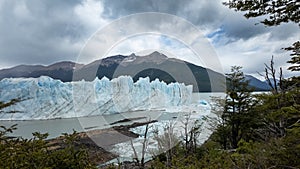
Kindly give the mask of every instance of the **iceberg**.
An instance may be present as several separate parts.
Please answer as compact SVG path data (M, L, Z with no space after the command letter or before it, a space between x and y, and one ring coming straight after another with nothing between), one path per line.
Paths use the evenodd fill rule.
M45 119L66 118L103 115L132 111L145 110L166 110L171 107L179 107L189 105L191 101L192 91L192 85L187 86L181 83L175 83L167 84L157 79L151 82L148 77L139 79L136 83L130 76L123 76L110 80L104 76L101 80L97 78L93 81L89 81L63 82L46 76L42 76L38 78L7 78L0 81L0 102L6 102L16 98L21 98L24 100L9 107L2 109L0 115L0 120L36 120Z

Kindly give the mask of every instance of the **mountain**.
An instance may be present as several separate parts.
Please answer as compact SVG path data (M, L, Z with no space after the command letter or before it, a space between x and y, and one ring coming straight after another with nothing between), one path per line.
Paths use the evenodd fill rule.
M270 90L270 86L265 81L261 81L258 79L250 75L245 75L245 79L249 81L249 85L252 87L254 87L256 91L268 91Z
M117 55L98 60L85 65L72 62L59 62L48 66L36 65L22 65L7 69L0 70L0 79L12 77L33 77L48 76L55 79L58 79L64 82L77 81L83 80L88 81L93 81L97 76L100 80L104 76L110 79L116 78L122 75L128 75L132 77L135 82L141 77L149 77L151 82L157 78L164 81L168 84L172 82L177 82L184 83L187 85L193 85L193 91L208 92L214 91L215 92L220 92L225 91L225 76L222 74L206 68L181 60L173 58L169 58L163 54L158 52L154 52L145 56L138 56L134 54L128 55L130 56ZM267 90L265 83L253 77L248 76L250 80L250 85L255 87L258 90Z
M274 79L272 78L270 78L271 85L274 86L275 83L278 85L279 85L280 80L277 79L276 78L274 83ZM264 83L268 84L269 83L266 79L264 82Z
M110 79L118 77L122 75L128 75L132 77L135 82L141 77L149 77L151 81L155 80L157 78L166 82L166 83L177 82L184 83L188 85L193 85L193 91L207 92L212 91L224 91L224 85L221 81L225 81L225 76L217 72L193 64L188 62L173 58L169 58L163 54L158 52L154 52L150 54L145 56L137 56L134 54L127 56L118 55L109 57L104 59L98 60L86 65L79 69L74 71L73 78L76 81L83 79L90 81L94 80L96 76L100 78L104 77L104 76Z
M73 72L75 69L75 67L78 68L82 67L83 65L68 61L64 61L62 62L55 63L53 64L48 66L38 65L20 65L12 68L0 70L0 80L4 78L9 78L26 77L24 78L33 77L48 76L53 78L55 79L59 79L65 82L67 81L71 81L73 76Z

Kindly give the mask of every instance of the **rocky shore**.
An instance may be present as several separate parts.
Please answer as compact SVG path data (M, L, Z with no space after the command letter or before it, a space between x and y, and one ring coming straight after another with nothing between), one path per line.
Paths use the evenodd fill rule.
M118 157L116 154L109 152L113 145L123 142L125 142L138 137L137 134L130 131L130 128L146 125L146 124L155 122L157 121L150 121L148 122L136 122L132 124L128 125L124 125L116 126L110 128L104 129L92 130L78 133L78 138L74 145L79 148L85 148L89 155L91 161L97 165L105 163L109 161ZM51 149L59 149L65 147L64 138L66 136L61 136L54 139L48 140L50 145Z

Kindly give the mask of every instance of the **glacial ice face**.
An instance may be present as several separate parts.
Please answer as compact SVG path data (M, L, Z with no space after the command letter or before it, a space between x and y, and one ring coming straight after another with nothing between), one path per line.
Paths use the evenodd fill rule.
M184 84L176 83L167 84L158 80L150 82L149 78L140 78L135 84L130 76L123 76L110 80L104 77L100 80L97 78L91 82L82 81L74 82L68 82L64 83L59 80L55 80L49 77L43 76L39 78L11 78L0 80L0 102L6 102L15 98L22 98L26 100L1 110L0 116L0 120L23 120L42 119L65 118L99 115L126 112L126 111L166 109L170 107L178 107L189 104L191 100L192 90L192 86L185 86Z

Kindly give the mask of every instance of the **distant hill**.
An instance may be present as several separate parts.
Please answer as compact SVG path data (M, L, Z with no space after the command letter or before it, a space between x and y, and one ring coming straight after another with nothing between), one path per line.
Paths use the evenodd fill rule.
M12 68L0 70L0 80L4 78L8 78L13 77L11 78L24 77L34 77L34 78L42 76L47 76L51 77L55 79L59 79L65 82L68 81L72 81L73 73L75 66L79 68L83 66L82 64L77 64L73 62L67 61L63 61L65 62L59 62L48 66L36 65L20 65Z
M91 81L97 77L101 80L104 76L110 79L123 75L130 75L136 82L139 77L149 77L151 81L157 78L168 83L175 82L179 82L193 85L193 91L210 92L212 91L219 92L225 91L225 76L222 74L206 68L184 61L178 59L170 58L158 52L154 52L145 56L137 56L134 54L128 55L130 56L117 55L94 61L94 62L85 65L72 62L59 62L48 66L36 65L22 65L7 69L0 70L0 79L11 77L33 77L48 76L55 79L59 79L64 82L84 80ZM250 85L253 86L258 90L268 90L266 83L248 75L245 77L250 79Z
M266 91L270 90L270 86L264 81L260 81L260 80L250 75L245 75L246 80L249 80L249 84L250 86L255 88L256 91Z

